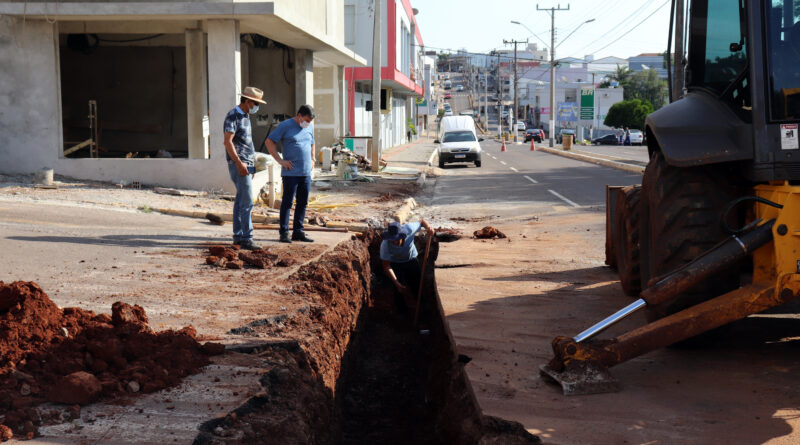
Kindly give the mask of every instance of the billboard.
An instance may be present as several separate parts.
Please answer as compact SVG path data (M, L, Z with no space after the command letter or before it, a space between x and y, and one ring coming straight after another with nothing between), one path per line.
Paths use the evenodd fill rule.
M558 104L558 109L557 120L561 122L577 122L579 115L579 105L575 102L562 102Z

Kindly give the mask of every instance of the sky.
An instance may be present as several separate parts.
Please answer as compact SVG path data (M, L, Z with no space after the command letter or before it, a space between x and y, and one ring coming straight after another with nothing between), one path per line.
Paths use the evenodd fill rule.
M570 10L555 12L556 44L556 58L579 57L592 54L597 58L612 56L626 58L643 53L662 52L666 50L669 24L669 0L421 0L411 0L412 7L419 10L416 18L426 49L439 50L449 49L453 51L464 48L471 52L486 53L494 49L511 49L513 45L504 45L503 40L526 40L538 43L540 49L550 45L550 16L548 12L537 10L537 5L542 8L560 7ZM512 19L527 26L536 36L520 25L511 24ZM579 26L579 30L563 42L561 41ZM581 24L592 18L595 22Z

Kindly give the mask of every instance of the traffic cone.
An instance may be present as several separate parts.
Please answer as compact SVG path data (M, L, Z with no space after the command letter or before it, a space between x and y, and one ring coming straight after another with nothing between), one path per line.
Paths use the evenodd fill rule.
M507 151L505 142L505 138L503 138L502 141L501 152L503 152Z
M535 142L533 138L531 138L530 152L531 151L536 151L535 144Z

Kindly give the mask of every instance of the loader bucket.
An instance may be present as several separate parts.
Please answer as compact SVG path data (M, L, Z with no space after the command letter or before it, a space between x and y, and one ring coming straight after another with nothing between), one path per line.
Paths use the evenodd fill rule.
M577 395L584 395L616 392L620 390L619 382L603 366L592 363L582 362L584 363L576 363L576 366L568 366L562 371L557 371L546 364L540 366L540 375L560 385L564 395L568 396Z

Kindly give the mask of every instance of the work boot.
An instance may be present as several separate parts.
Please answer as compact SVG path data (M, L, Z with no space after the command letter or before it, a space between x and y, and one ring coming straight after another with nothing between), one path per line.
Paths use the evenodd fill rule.
M279 241L283 243L290 243L292 242L289 236L288 232L283 232L281 233L280 234L280 239Z
M246 250L262 250L261 246L256 244L251 240L245 240L247 241L243 241L239 242L240 248Z
M299 231L301 232L294 232L292 235L291 240L294 241L299 241L306 242L310 243L315 241L314 240L306 236L305 232Z

